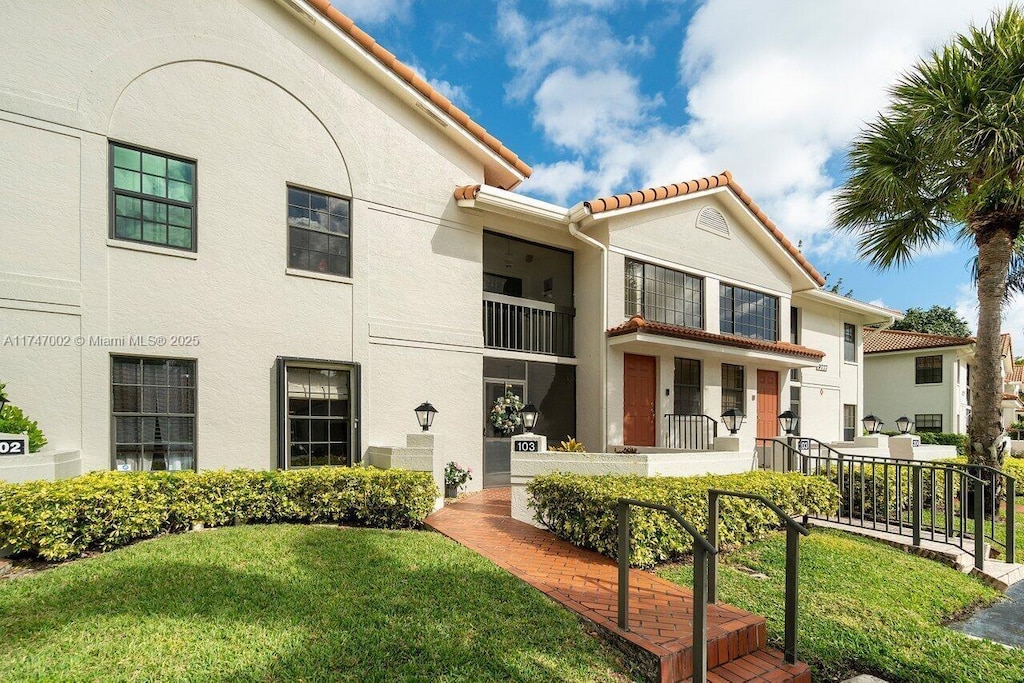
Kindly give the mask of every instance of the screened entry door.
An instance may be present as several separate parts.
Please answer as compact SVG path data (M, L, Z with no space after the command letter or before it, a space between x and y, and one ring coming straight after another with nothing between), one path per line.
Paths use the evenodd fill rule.
M484 434L483 475L482 486L486 488L510 486L511 435L506 436L496 429L491 421L491 412L496 400L504 395L506 391L510 391L525 403L526 383L522 381L510 380L500 382L485 380L484 403Z

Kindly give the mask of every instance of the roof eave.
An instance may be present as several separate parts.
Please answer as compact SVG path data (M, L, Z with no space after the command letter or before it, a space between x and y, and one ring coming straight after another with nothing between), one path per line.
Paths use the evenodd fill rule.
M567 227L569 220L569 211L563 207L485 184L479 186L472 197L456 200L459 207L481 210L538 223L551 227Z
M442 109L361 45L348 33L325 14L332 8L327 2L324 11L308 0L276 0L283 6L312 24L314 29L324 37L358 67L369 74L401 100L419 110L425 118L435 124L446 136L468 152L484 166L485 182L511 190L522 183L533 170L481 128L483 134L512 155L521 167L505 158L450 114ZM479 126L467 118L470 125Z

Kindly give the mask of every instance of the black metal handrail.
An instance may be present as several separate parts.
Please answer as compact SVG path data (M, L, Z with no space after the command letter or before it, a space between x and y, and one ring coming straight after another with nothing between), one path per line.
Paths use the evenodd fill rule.
M554 306L547 303L483 293L483 306L484 344L487 348L521 351L567 357L574 357L574 309Z
M718 435L718 421L706 414L665 414L666 428L666 447L687 450L709 450L713 448L714 441Z
M694 565L693 654L693 681L703 683L707 682L707 621L709 556L717 555L718 550L671 506L633 499L619 498L618 504L618 627L623 631L629 631L628 619L630 547L630 506L636 506L665 512L684 528L693 540Z
M784 657L787 664L795 664L797 660L798 590L799 562L799 537L809 535L808 529L794 519L777 505L763 496L755 494L715 489L709 489L708 494L709 513L708 520L708 536L712 545L718 548L718 526L720 510L719 501L720 497L733 497L757 501L768 507L785 523L787 531L786 540L785 589L784 608ZM716 553L710 557L708 584L709 601L712 605L718 603L718 557Z
M999 469L981 465L900 460L876 456L845 454L830 448L804 452L782 439L757 439L762 469L826 476L835 482L841 494L841 504L835 515L822 516L825 520L912 537L914 547L920 547L923 539L956 547L973 556L975 568L983 569L986 541L1000 548L1008 561L1015 561L1015 511L1012 503L1007 504L1004 520L1005 540L998 539L997 524L1000 494L1004 490L1010 502L1015 494L1015 479Z

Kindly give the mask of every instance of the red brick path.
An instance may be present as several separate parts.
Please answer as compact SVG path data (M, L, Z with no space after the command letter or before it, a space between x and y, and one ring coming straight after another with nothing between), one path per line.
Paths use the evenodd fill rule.
M627 662L645 679L667 683L686 680L692 675L692 592L647 572L630 570L630 632L621 632L617 626L617 566L613 560L562 541L549 532L510 518L510 489L490 489L445 507L427 518L427 525L487 558L595 625L603 635L626 655ZM785 665L780 653L765 648L766 634L764 618L722 604L708 606L708 650L709 680L723 683L795 681L809 683L809 672L805 664Z

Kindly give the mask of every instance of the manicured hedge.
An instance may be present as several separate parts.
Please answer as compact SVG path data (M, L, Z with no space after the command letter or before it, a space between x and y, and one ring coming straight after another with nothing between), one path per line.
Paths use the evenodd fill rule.
M592 549L611 557L617 556L617 499L627 497L673 506L703 534L707 526L707 490L716 488L764 495L794 516L809 514L834 514L839 504L839 495L836 486L823 477L810 477L797 473L751 472L733 475L688 477L590 476L560 473L538 477L527 486L538 519L557 535L579 546ZM692 548L692 539L676 522L662 512L633 508L631 525L632 541L630 562L635 566L647 567L688 554ZM719 543L725 548L743 545L763 538L781 526L777 516L765 506L751 500L722 498Z
M366 468L318 468L288 471L243 471L96 473L59 481L37 481L20 484L0 484L0 546L51 560L63 560L93 549L106 550L158 534L187 530L197 525L219 526L240 522L333 522L387 528L415 527L429 514L439 493L430 473Z
M958 456L965 456L967 452L968 439L968 435L956 433L939 433L924 432L913 434L921 439L921 445L951 445L956 447ZM898 431L888 431L883 433L890 436L896 436L900 434Z

